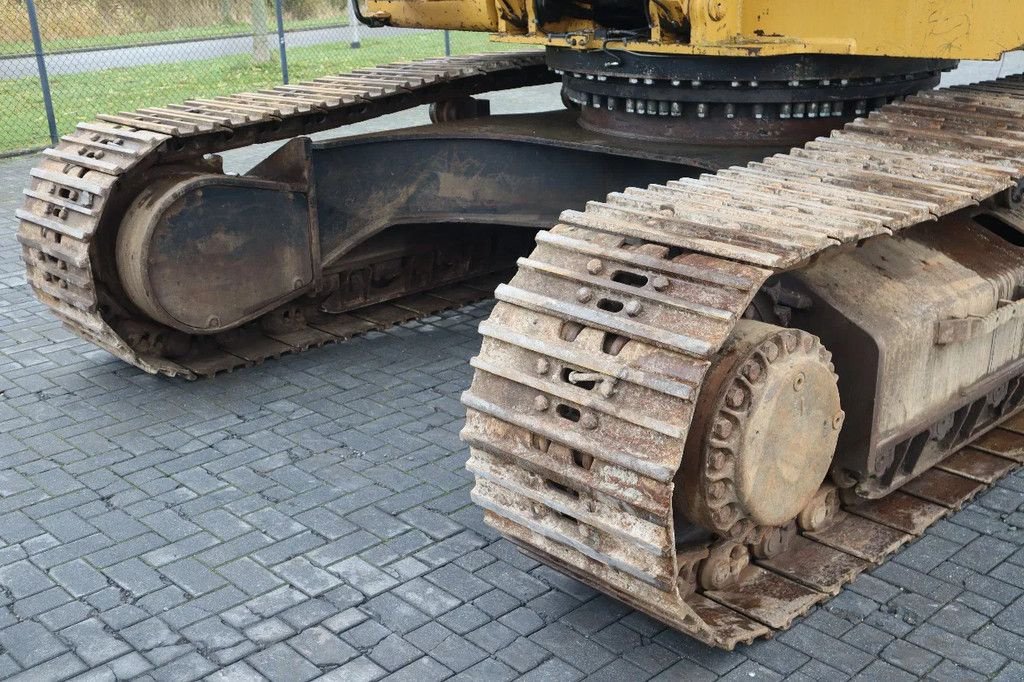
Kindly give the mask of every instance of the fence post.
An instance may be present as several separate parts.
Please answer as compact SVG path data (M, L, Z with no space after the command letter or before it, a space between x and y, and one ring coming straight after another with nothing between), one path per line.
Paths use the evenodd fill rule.
M448 29L445 29L443 33L444 33L444 40L445 56L447 57L451 56L451 50L450 33Z
M361 44L359 34L359 27L360 23L357 18L354 11L354 3L360 0L348 0L346 4L348 12L348 23L351 33L350 47L353 49L360 48Z
M288 85L289 81L289 76L286 49L286 41L285 37L283 17L282 0L275 0L275 4L280 61L282 71L283 83Z
M56 145L59 139L48 78L43 48L34 0L26 0L26 4L40 82L48 124L51 143Z

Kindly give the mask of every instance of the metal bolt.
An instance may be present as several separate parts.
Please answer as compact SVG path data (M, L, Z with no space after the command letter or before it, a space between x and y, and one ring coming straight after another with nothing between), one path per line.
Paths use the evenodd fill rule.
M761 366L755 362L749 362L743 369L743 373L750 381L756 381L760 378L762 371Z
M664 276L659 276L654 277L652 281L652 285L655 290L660 291L667 289L670 283L668 279Z
M585 413L581 418L580 423L582 427L588 430L593 430L597 428L598 424L598 419L594 414L590 413Z
M804 373L800 372L794 377L793 384L794 391L799 392L803 389L805 381L805 377Z
M720 438L727 438L731 435L733 427L732 423L728 419L720 418L715 422L714 429L714 434Z
M708 4L708 16L713 21L720 21L724 18L726 11L726 7L723 0L711 0Z
M534 400L534 407L536 411L542 412L547 410L550 404L549 400L546 396L542 395L537 395Z
M591 300L593 296L593 292L590 288L586 287L582 287L577 290L576 295L577 300L581 303L586 303Z
M221 323L219 317L215 316L209 316L207 323L208 328L214 328L220 326Z
M631 317L635 317L642 312L642 306L639 302L634 300L626 304L625 309L626 314Z
M536 363L535 368L538 375L544 375L549 371L550 367L550 362L545 358L539 358Z
M600 273L603 267L603 264L601 260L595 258L588 261L586 265L586 268L589 273L595 275Z
M731 407L736 408L740 407L743 403L745 393L740 387L734 387L728 391L726 398L727 400L727 404Z
M725 495L726 487L721 481L717 481L709 487L708 493L710 498L714 500L719 500Z

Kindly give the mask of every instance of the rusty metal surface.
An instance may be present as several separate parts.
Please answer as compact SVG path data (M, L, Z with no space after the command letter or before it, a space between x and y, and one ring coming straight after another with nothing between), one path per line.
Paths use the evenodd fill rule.
M790 587L779 575L814 592L798 599L761 600L741 582L729 590L745 593L740 611L684 585L693 568L677 551L672 504L680 463L705 375L752 298L772 274L800 267L820 254L932 220L1014 187L1024 172L1024 144L1018 136L1024 111L1024 81L1006 79L995 94L985 86L925 94L883 109L801 149L712 175L613 194L581 211L566 211L555 228L538 236L538 245L511 282L498 288L495 314L480 327L486 338L472 388L465 395L471 471L478 477L473 499L485 509L485 520L527 551L708 644L728 648L774 632L852 576L962 503L958 495L930 493L941 505L902 491L880 501L848 506L832 525L797 537L791 548L750 568L749 577ZM204 153L306 133L432 101L549 80L539 56L519 55L434 60L275 89L112 116L79 127L33 171L19 232L33 290L76 332L148 371L195 376L243 366L485 296L496 277L419 293L293 325L289 308L272 311L258 328L244 328L182 365L162 353L173 340L154 341L149 354L141 354L106 324L94 275L97 237L106 216L119 215L127 203L117 188L154 164L196 159ZM996 428L976 444L979 450L1017 466L1024 458L1020 433ZM954 488L972 495L977 481L968 476ZM851 521L853 515L880 528Z
M701 428L688 440L689 451L679 472L675 503L688 519L725 537L750 539L756 527L783 525L795 517L811 501L829 471L843 417L829 354L811 334L750 320L741 320L709 373L695 421ZM769 459L761 455L766 452L774 454Z
M540 233L537 246L509 284L498 287L495 311L482 328L485 338L471 388L464 395L472 471L489 456L504 458L507 472L526 467L553 484L558 496L531 495L530 504L502 504L514 477L478 477L478 490L486 499L486 521L531 553L711 645L730 648L757 630L735 625L753 621L775 631L805 609L786 601L759 601L754 593L710 611L700 586L693 592L689 555L707 539L682 539L671 507L664 504L686 480L679 468L706 376L754 295L772 274L797 269L827 253L946 216L1015 187L1024 174L1024 143L1020 139L1024 109L1024 80L1000 81L1010 93L994 98L984 89L933 92L892 105L791 153L691 179L612 194L582 211L565 211L554 229ZM847 504L832 522L800 535L788 550L756 564L759 570L787 577L823 598L975 495L980 481L945 470L919 483L915 493L899 491L879 500ZM1024 456L1021 435L995 428L980 440L978 448L1015 466ZM620 513L617 532L602 528L557 500L593 500ZM676 534L679 545L652 548L644 533L624 533L622 513ZM637 566L663 565L675 561L677 581L639 579ZM964 97L984 105L983 111L964 108ZM514 448L504 441L515 426ZM746 592L742 581L730 589Z
M33 169L23 208L17 212L27 278L36 295L73 331L121 358L149 372L192 377L233 370L283 353L296 352L417 316L455 307L488 296L492 282L437 292L429 299L416 298L416 314L401 307L401 299L390 310L359 311L358 318L370 324L351 324L346 320L309 320L295 318L289 308L273 309L273 289L310 287L308 266L275 273L284 284L239 292L237 310L227 311L238 320L261 314L277 317L206 344L194 344L184 357L179 355L182 339L176 330L147 323L112 326L109 321L130 306L117 280L112 241L128 205L162 167L219 171L202 157L232 148L311 133L444 99L553 81L540 54L519 53L456 57L367 69L255 93L244 93L98 117L96 122L82 123L53 149L44 151L41 163ZM135 263L128 269L145 306L176 319L188 313L187 294L168 313L145 270L160 269L160 263ZM182 326L217 329L219 320L187 320ZM482 271L464 273L463 279L481 278L501 265L493 264ZM308 246L292 245L299 257L318 262L318 253L299 253ZM253 172L273 175L288 170L264 165ZM281 321L291 316L293 325L282 327ZM446 279L436 286L449 287Z

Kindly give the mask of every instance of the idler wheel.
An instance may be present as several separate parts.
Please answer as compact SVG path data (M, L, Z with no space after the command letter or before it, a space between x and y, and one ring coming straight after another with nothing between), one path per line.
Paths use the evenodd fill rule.
M812 501L829 471L843 419L836 377L829 353L812 334L749 320L741 320L710 371L701 393L676 486L675 504L688 521L734 541L754 541L757 527L778 527L787 525Z

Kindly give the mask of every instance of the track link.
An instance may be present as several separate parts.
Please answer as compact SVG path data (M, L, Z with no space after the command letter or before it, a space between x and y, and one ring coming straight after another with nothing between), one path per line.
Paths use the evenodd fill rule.
M828 529L800 534L786 553L750 566L736 587L690 593L686 580L696 558L676 544L673 515L674 483L705 374L759 288L775 273L797 269L819 255L937 219L1009 191L1002 201L1019 203L1024 171L1024 79L1014 77L976 86L922 93L893 104L790 153L703 177L615 193L581 211L566 211L552 230L539 233L533 254L520 260L517 275L496 290L497 306L480 328L483 339L472 387L463 396L468 418L462 437L472 448L468 467L477 477L472 499L484 509L486 521L527 552L709 644L725 648L776 632L976 494L1023 461L1024 423L1018 417L880 501L844 508ZM734 464L725 451L717 469L703 475L726 477Z
M489 296L496 282L490 272L468 273L465 283L439 282L440 287L306 324L300 321L281 333L269 333L258 323L206 343L183 357L169 355L162 333L149 327L132 338L112 320L125 317L106 261L112 258L102 240L116 231L131 198L145 185L147 173L156 166L197 163L205 156L231 149L326 130L429 103L553 81L540 52L464 56L379 66L271 89L99 116L95 122L81 123L54 148L44 150L40 164L32 170L23 206L17 213L27 280L38 298L71 330L129 363L153 373L196 378L255 364L265 359L302 350L463 305Z

